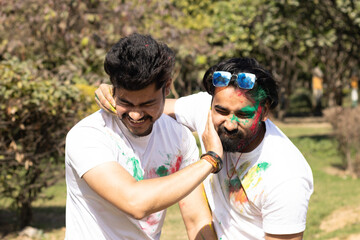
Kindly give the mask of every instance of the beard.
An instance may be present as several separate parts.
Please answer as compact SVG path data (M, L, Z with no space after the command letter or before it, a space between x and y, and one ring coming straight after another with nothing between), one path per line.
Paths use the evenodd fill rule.
M249 143L245 137L244 133L238 130L230 131L226 130L224 126L220 125L217 131L218 134L220 138L223 148L224 152L241 152L248 144Z

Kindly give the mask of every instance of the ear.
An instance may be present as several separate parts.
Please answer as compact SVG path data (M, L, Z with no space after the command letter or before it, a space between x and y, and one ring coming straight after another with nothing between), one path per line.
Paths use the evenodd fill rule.
M266 105L263 107L262 116L262 117L261 121L265 122L268 118L269 117L270 109L270 105L268 101L264 104Z
M165 96L168 96L170 93L170 88L172 83L172 79L171 78L166 82L165 87Z

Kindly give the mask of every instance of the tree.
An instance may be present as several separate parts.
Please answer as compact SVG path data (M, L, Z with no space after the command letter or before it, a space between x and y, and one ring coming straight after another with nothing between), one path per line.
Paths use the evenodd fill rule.
M58 78L48 73L40 74L30 61L20 62L15 58L0 61L0 80L1 84L0 91L0 137L0 187L1 197L10 198L13 207L19 212L19 226L24 227L30 223L32 214L31 204L35 200L42 197L40 192L45 188L51 186L64 176L63 167L64 141L66 133L78 118L77 114L87 105L79 101L80 97L79 91L68 83L61 82Z

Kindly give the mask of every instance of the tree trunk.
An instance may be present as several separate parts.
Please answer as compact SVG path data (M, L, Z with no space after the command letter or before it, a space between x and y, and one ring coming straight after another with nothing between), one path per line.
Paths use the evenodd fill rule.
M29 225L32 219L32 212L31 203L27 202L21 204L20 213L20 220L19 218L20 223L19 224L21 229Z

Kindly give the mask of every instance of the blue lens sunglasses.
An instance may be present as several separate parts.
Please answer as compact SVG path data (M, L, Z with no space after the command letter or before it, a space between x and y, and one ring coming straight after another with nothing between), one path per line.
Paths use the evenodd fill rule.
M213 73L212 83L213 82L214 87L223 87L228 86L231 80L235 77L237 83L240 88L245 89L252 89L254 86L256 78L255 74L249 73L243 73L233 74L229 72L225 71L217 71Z

